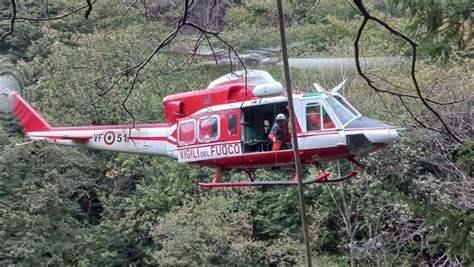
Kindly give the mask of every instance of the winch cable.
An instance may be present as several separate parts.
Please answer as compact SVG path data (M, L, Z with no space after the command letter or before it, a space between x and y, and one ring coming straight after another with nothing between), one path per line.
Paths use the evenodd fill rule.
M284 69L285 79L288 101L288 106L290 115L290 119L293 151L294 151L294 157L296 172L296 176L298 183L298 187L299 203L305 247L307 266L312 267L312 261L310 248L306 214L304 200L304 187L302 181L302 168L299 154L297 137L296 124L291 85L286 41L284 20L282 2L281 0L277 0L280 35L282 53L282 57Z

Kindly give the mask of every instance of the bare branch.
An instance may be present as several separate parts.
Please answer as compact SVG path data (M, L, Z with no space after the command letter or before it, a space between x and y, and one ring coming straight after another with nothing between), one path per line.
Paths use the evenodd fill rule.
M88 18L93 8L93 3L92 5L91 0L86 0L87 5L87 9L85 10L84 17L85 19L89 19Z
M12 15L10 19L10 27L9 31L3 34L1 40L3 42L6 37L14 32L14 26L16 18L17 13L16 4L15 0L11 0L12 8Z
M320 3L320 0L315 0L310 3L309 2L309 7L305 9L301 15L295 18L287 23L287 26L290 26L296 22L306 17L306 16L316 5Z
M424 98L429 102L438 105L443 106L447 106L460 103L465 101L469 99L470 98L463 98L461 99L448 102L442 102L434 100L429 98ZM397 85L393 83L387 79L379 75L372 73L368 73L365 75L369 76L369 75L373 76L386 83L396 88L407 90L407 89L401 86ZM386 93L398 96L415 99L419 99L419 97L415 95L399 93L386 90L382 90L381 93Z
M386 93L397 96L401 98L401 94L391 91L378 88L368 76L362 71L360 63L360 58L359 43L364 30L369 21L373 21L382 26L391 33L407 42L412 47L411 78L416 91L417 97L427 109L431 111L441 123L446 131L453 139L462 144L464 142L456 136L440 115L428 102L423 96L416 77L417 43L402 33L398 31L379 18L371 15L365 7L362 0L354 0L355 4L363 16L363 20L359 27L354 43L356 67L359 74L374 91ZM420 124L421 126L426 128L426 124ZM421 121L417 120L415 121L418 123ZM405 108L409 108L405 105L404 103ZM426 129L432 129L431 127Z
M115 20L112 26L113 29L126 15L135 4L136 4L138 0L134 0L131 4L128 5L126 9L121 15L118 19Z
M229 48L229 54L231 50L241 64L247 74L247 70L244 63L233 46L225 40L220 37L218 31L209 30L187 20L188 18L190 8L194 3L194 1L185 0L182 15L175 30L171 33L148 55L146 59L139 63L126 68L121 72L126 73L132 71L135 73L127 95L123 101L122 105L127 113L132 117L134 126L135 122L135 118L131 112L126 106L126 103L133 91L140 72L162 48L170 44L176 37L181 29L186 25L196 29L201 33L196 42L192 55L186 59L182 65L175 70L178 70L185 66L188 61L191 65L197 50L202 42L202 35L204 34L207 39L209 34L214 37L224 44ZM115 85L117 84L117 80L106 90L108 91ZM117 79L122 79L124 75L122 75ZM247 79L245 77L245 83L247 83Z
M208 35L206 34L208 33L204 33L205 36L210 49L211 49L212 54L216 64L217 67L218 63L218 60L216 56L216 54L213 48L212 43L211 43Z
M135 71L131 86L130 85L128 93L122 102L122 106L127 113L132 117L132 128L134 128L136 119L132 112L127 108L126 103L132 93L136 82L138 78L138 71Z
M212 35L216 38L221 42L225 44L234 54L237 58L244 69L246 72L247 70L243 61L238 54L234 47L230 45L227 41L223 39L219 36L219 32L211 31L205 29L193 23L189 22L185 22L185 26L186 25L193 27L201 32L203 32L207 34Z
M194 46L192 53L185 59L181 65L174 69L170 71L166 72L164 72L164 74L168 74L182 70L183 68L183 67L187 66L186 67L184 70L190 69L189 68L192 64L196 55L197 51L199 48L203 40L202 37L204 34L205 33L201 33L197 39Z
M142 0L142 2L144 9L145 17L145 21L148 23L149 20L148 15L149 17L148 12L147 0Z
M51 17L49 16L45 18L41 18L23 17L20 16L16 17L17 22L18 20L35 21L46 21L59 20L69 16L75 14L84 9L89 7L88 5L84 5L66 13L59 15L55 17ZM98 1L96 0L91 3L93 5Z
M418 119L418 117L413 114L413 113L408 107L403 99L403 97L401 96L399 96L399 99L402 104L407 111L413 119L416 122L424 128L428 129L435 132L442 133L444 133L438 130L428 126L422 122L422 121Z

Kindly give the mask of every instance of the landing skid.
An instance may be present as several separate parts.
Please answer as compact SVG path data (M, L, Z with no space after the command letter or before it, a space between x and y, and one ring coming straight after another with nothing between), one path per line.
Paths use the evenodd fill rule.
M261 180L249 181L227 182L217 182L219 181L208 183L198 183L199 187L207 188L212 187L234 187L257 186L289 186L298 185L298 181L295 179L290 180ZM330 175L327 171L316 178L311 178L303 180L302 182L304 185L311 184L316 182L320 179L326 179Z
M357 175L365 168L365 166L353 158L348 158L348 160L354 164L356 166L354 170L343 176L336 178L329 179L329 175L328 175L324 177L319 177L316 182L319 183L335 183L344 181L356 176Z
M203 188L220 187L236 187L259 186L291 186L298 185L298 180L294 178L290 180L254 180L252 176L250 171L246 170L245 171L249 177L249 181L220 182L220 177L226 171L223 169L219 169L214 175L211 183L198 183L198 186ZM303 185L306 185L314 183L335 183L344 181L356 176L359 172L363 170L364 166L353 158L349 158L348 160L355 164L356 168L352 171L345 175L337 178L330 179L330 173L326 171L321 171L317 177L305 179L302 181Z

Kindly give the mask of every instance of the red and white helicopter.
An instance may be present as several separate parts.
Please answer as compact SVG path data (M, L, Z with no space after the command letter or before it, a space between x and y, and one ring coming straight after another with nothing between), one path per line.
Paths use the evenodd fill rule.
M267 137L277 115L281 113L288 116L287 100L282 84L274 80L268 72L257 70L232 73L216 79L205 89L169 95L163 99L167 123L151 124L89 126L61 127L52 126L39 114L14 90L18 88L0 88L0 98L8 98L14 113L21 123L29 138L35 141L82 147L90 149L166 156L177 160L181 163L188 163L212 167L218 169L210 183L198 183L202 187L277 185L297 185L297 179L265 181L254 180L252 174L255 169L264 167L285 166L294 164L294 153L292 149L273 151L271 141ZM330 179L327 171L320 172L316 177L305 179L304 184L342 181L355 176L364 167L354 159L391 144L399 137L396 129L376 120L364 117L338 93L345 81L329 91L316 84L316 92L306 93L298 92L293 94L299 152L302 164L313 164L321 161L344 158L356 164L356 168L343 177ZM248 174L249 181L223 182L219 180L223 173L233 169L242 170Z

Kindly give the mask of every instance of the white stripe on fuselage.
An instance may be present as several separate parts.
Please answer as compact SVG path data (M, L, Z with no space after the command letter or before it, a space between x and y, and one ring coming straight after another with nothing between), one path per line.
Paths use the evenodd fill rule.
M190 116L192 119L193 115L198 115L204 113L220 111L232 109L238 109L246 107L256 106L260 105L276 103L280 103L288 101L287 97L279 96L278 97L260 98L262 99L255 100L251 100L240 102L239 102L217 105L201 109L196 112L192 115Z
M55 130L39 132L29 132L28 135L31 140L66 145L83 147L87 149L148 154L153 154L167 156L171 156L169 152L176 150L175 138L170 135L176 130L176 124L169 127L143 128L104 129L74 130L72 126L70 130ZM133 140L139 137L146 138L154 137L157 138L164 138L161 140ZM88 140L74 140L74 137L87 137L88 135L92 138Z

